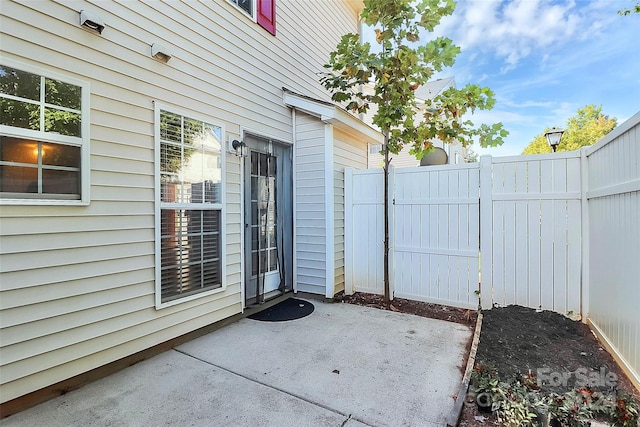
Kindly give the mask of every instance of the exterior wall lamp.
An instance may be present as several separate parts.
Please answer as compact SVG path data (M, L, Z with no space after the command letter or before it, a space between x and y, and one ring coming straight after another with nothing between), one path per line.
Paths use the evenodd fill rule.
M561 140L564 130L559 128L554 127L546 131L544 135L548 143L551 147L554 153L555 152Z
M239 157L247 157L248 155L248 148L246 144L242 141L237 140L233 140L231 144L232 148L235 152L235 155Z

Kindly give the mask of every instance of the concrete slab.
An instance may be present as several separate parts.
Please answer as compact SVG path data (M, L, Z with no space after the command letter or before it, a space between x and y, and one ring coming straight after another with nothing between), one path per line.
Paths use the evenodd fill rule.
M282 323L261 322L245 319L55 399L2 420L2 426L234 426L332 426L339 427L388 426L442 426L454 404L453 397L460 385L466 340L472 335L471 329L457 324L346 304L329 304L313 301L316 311L306 318Z
M176 351L168 351L157 356L72 392L2 420L2 427L25 426L33 427L40 426L54 427L61 426L230 426L342 426L349 418L326 409L212 366ZM351 427L359 425L346 423Z
M328 304L312 300L316 308L313 314L302 319L282 323L262 322L246 319L181 346L177 350L252 380L269 386L367 424L377 426L443 426L451 409L461 381L465 352L465 344L472 334L471 328L448 322L346 304Z

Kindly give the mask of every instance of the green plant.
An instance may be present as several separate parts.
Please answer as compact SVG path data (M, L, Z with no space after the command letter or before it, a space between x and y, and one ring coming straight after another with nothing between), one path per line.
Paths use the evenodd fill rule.
M577 427L588 426L588 420L593 419L594 415L593 411L590 407L591 399L592 395L588 392L584 392L582 388L577 390L572 390L561 395L553 394L549 397L549 402L548 409L556 425L571 427Z
M552 427L587 427L593 419L606 420L609 425L617 427L640 427L640 403L627 393L619 391L615 394L606 394L588 387L579 387L562 394L552 394L544 396L533 373L518 376L510 382L501 381L495 368L488 363L478 362L471 373L471 381L476 400L480 406L495 412L499 425L508 427L533 426L549 414Z
M471 379L478 405L495 412L500 425L511 427L529 426L534 425L534 421L537 417L536 407L541 405L538 391L536 390L537 384L533 374L523 376L510 383L500 381L496 370L487 363L478 363L472 372Z
M481 362L482 363L477 363L471 375L471 382L474 387L476 392L492 392L497 386L499 382L497 371L491 366Z
M509 427L532 426L537 424L538 413L537 408L543 405L543 399L540 398L538 391L534 390L519 379L509 383L500 383L500 387L496 389L498 396L498 408L496 412L497 418L501 425ZM533 375L524 377L529 380Z
M640 419L639 415L638 402L626 393L620 393L615 399L615 404L610 414L610 418L614 423L615 426L629 426L640 425Z
M638 421L638 404L632 397L625 394L615 395L605 395L589 388L580 387L560 395L550 395L548 408L556 425L572 427L588 426L591 419L600 418L610 421L612 426L634 426Z
M520 381L527 389L535 391L540 390L537 379L534 373L530 372L528 374L522 375L520 377Z

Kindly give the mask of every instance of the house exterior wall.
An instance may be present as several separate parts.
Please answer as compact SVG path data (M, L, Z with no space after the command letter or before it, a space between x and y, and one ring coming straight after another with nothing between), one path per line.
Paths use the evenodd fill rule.
M296 111L295 116L296 130L296 140L294 145L295 167L295 203L296 219L294 227L295 241L294 257L296 261L294 274L297 285L297 291L325 294L327 275L327 256L326 233L327 229L326 214L326 181L324 160L327 148L325 141L325 124L315 117Z
M2 403L116 360L230 316L241 311L242 207L240 163L234 155L223 156L226 235L222 237L225 275L222 291L158 310L155 306L154 145L154 101L183 114L204 118L223 128L225 141L240 136L244 127L287 142L293 139L291 110L282 104L283 85L321 99L330 98L318 82L317 75L342 34L357 31L357 2L341 1L306 2L283 0L277 3L277 35L273 37L226 0L204 2L33 2L3 1L0 22L2 57L35 67L83 80L90 83L90 168L91 199L88 206L1 206L0 300L1 350L1 395ZM100 36L78 26L78 12L83 9L102 17L107 27ZM166 45L174 57L166 64L150 57L150 43ZM299 183L298 206L306 200ZM311 268L298 263L299 278L303 268ZM306 173L302 162L297 173ZM304 211L297 216L304 225ZM305 150L304 139L297 148ZM311 161L309 175L314 173Z
M344 290L345 282L345 173L345 168L362 169L367 169L367 142L363 140L359 140L343 132L336 131L334 134L334 148L333 159L334 171L333 175L334 197L334 294Z

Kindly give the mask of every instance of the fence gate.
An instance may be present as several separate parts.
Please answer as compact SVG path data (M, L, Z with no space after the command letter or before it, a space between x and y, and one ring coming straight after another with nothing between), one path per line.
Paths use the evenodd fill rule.
M390 216L391 265L390 272L393 295L397 297L470 308L477 308L479 231L479 169L476 163L443 167L395 169L390 175L390 187L394 193ZM345 174L346 188L345 232L346 244L346 292L357 291L382 294L383 288L383 250L383 172L379 169L362 171L349 171Z
M475 292L478 288L479 267L478 263L479 237L479 171L476 165L466 164L444 167L398 169L395 173L394 214L394 253L393 272L394 294L398 297L476 309L478 298Z
M556 153L552 155L520 156L497 158L483 156L480 163L396 169L390 172L390 189L393 202L390 207L390 270L391 288L394 296L467 308L477 308L480 286L482 308L513 304L552 310L566 314L581 314L581 159L579 153ZM360 171L346 170L345 178L345 292L361 291L381 294L383 289L383 173L381 169Z
M504 305L515 304L538 309L552 310L565 314L581 315L581 268L582 258L581 235L581 159L579 153L571 152L539 156L518 156L501 158L481 157L482 277L482 308L489 308L494 304Z

